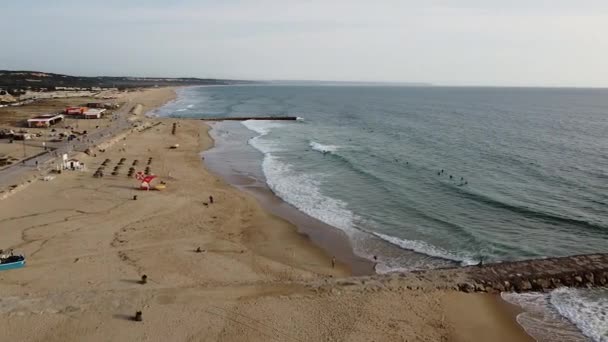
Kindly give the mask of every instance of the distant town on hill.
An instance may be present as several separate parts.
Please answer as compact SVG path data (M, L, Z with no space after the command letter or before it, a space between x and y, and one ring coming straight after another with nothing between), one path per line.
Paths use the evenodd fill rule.
M22 89L43 90L59 90L67 88L132 88L162 86L197 85L220 85L243 84L255 83L251 81L219 79L187 78L167 78L161 77L157 78L147 77L117 77L99 76L95 77L75 76L43 72L35 71L18 71L0 70L0 89L8 92L17 91Z

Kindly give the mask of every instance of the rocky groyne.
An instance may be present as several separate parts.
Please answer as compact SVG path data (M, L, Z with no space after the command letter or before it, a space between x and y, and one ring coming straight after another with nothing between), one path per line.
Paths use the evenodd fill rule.
M377 291L382 289L395 290L413 289L424 290L433 290L437 289L470 292L498 293L505 292L547 292L559 287L599 287L608 286L608 254L590 254L585 255L496 263L492 264L414 271L408 272L337 279L326 279L309 285L317 291L335 291L336 287L349 291Z
M292 116L253 116L249 117L233 117L211 118L204 118L200 120L207 121L237 121L258 120L291 121L299 120L298 119L298 117Z
M471 266L463 268L471 281L461 282L457 284L458 289L465 292L486 292L497 293L505 291L525 292L530 291L548 291L562 286L573 287L598 287L608 285L608 254L590 254L565 257L509 262L479 266Z

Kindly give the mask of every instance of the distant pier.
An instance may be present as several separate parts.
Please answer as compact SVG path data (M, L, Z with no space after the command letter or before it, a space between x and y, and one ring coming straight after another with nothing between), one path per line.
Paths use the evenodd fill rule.
M202 118L201 121L237 121L258 120L262 120L285 121L295 121L299 118L295 116L246 116L244 117L231 117L209 118Z

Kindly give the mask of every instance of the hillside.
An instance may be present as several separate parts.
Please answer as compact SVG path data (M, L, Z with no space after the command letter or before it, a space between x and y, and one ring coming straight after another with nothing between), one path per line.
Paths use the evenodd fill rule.
M185 78L153 78L131 77L114 77L100 76L96 77L74 76L34 71L18 71L0 70L0 89L47 88L51 90L57 87L70 87L85 88L98 87L107 88L111 87L122 88L161 86L194 85L217 85L240 84L253 83L249 81L217 79Z

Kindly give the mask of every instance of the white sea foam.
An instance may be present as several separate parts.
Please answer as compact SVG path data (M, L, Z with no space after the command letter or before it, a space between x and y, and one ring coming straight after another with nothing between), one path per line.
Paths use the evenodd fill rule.
M565 317L579 328L584 334L592 339L596 342L608 342L608 289L576 289L563 287L552 291L550 295L550 303L561 315Z
M191 104L186 107L188 108L193 108L194 106L194 104Z
M176 112L182 112L188 110L184 108L182 109L177 109Z
M408 240L399 238L381 233L373 232L374 235L390 243L405 249L430 256L459 262L463 265L473 265L479 263L471 257L465 256L460 256L423 241L417 240Z
M265 135L269 134L271 130L282 127L285 125L276 121L264 120L248 120L241 123L249 129L260 134L261 135Z
M322 153L329 153L337 151L339 147L335 145L324 145L314 141L310 141L309 145L312 149Z
M296 117L296 120L298 121L302 121L306 120L302 117L298 117L300 116Z
M274 129L276 129L284 126L285 125L276 122L264 120L248 120L241 123L249 129L253 131L258 133L259 135L249 140L249 144L260 151L265 154L273 152L280 152L284 150L278 142L268 139L263 138L270 133Z
M263 170L266 176L268 185L277 195L303 212L313 217L333 226L348 232L352 229L355 216L351 211L346 208L346 203L339 200L326 196L321 193L321 185L320 176L309 174L295 172L290 165L282 161L277 157L269 153L265 157L263 163Z
M417 268L406 267L392 266L385 263L378 263L374 269L377 274L401 273L406 273L416 269Z
M522 308L524 312L518 314L516 320L524 329L529 335L539 342L567 341L572 342L587 342L587 340L577 328L566 319L561 316L549 303L550 294L533 292L529 293L518 293L504 292L500 294L504 300Z
M249 129L260 134L260 135L249 140L250 145L264 153L262 167L268 185L275 194L301 211L328 224L348 232L352 231L354 215L346 206L345 202L326 196L321 191L321 185L322 175L309 174L294 171L291 165L283 161L274 153L283 151L279 143L265 138L272 130L283 127L284 124L271 121L259 120L249 120L242 123Z

